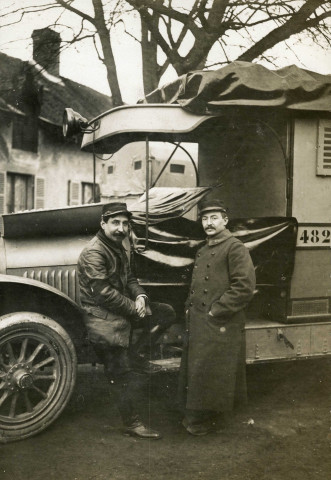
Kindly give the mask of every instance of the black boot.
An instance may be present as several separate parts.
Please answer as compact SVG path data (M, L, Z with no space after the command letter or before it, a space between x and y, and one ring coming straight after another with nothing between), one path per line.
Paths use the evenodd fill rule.
M162 370L162 366L153 363L149 361L149 355L142 355L144 354L138 355L132 354L131 357L131 365L133 369L135 372L150 375L160 372Z
M126 430L124 431L124 435L127 436L131 436L143 439L153 439L157 440L162 438L162 435L160 433L145 426L138 416L134 417L136 418L133 418L131 424L127 426Z
M140 419L136 410L136 404L139 399L141 391L141 387L143 386L142 379L146 377L133 372L129 372L121 378L122 379L112 384L112 389L116 397L116 402L120 412L123 422L126 427L124 434L128 436L134 436L140 438L161 439L161 434L146 427Z

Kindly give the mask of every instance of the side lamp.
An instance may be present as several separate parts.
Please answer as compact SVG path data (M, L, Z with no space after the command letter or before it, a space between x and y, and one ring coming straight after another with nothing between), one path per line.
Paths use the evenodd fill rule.
M70 108L65 108L63 116L63 136L68 139L77 134L82 132L88 128L89 124L86 118L82 117L79 113Z

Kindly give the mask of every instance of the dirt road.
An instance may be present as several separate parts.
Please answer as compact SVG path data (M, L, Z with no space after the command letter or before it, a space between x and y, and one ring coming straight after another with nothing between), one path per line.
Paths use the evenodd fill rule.
M145 421L150 419L151 425L163 432L164 438L158 441L146 441L122 436L122 424L112 402L101 368L86 367L80 370L76 390L70 404L60 418L48 430L36 437L20 442L0 446L0 480L143 480L147 479L168 480L318 480L330 478L331 470L330 446L331 442L331 360L320 360L253 366L248 367L249 405L236 413L230 425L220 433L214 433L204 437L192 437L181 427L181 417L174 407L176 374L158 374L153 380L147 392L149 400L141 403Z

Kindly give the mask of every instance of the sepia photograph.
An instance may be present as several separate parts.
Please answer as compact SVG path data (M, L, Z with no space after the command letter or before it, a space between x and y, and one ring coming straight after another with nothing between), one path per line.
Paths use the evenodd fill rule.
M322 480L331 476L331 5L327 0L0 0L0 479L10 480Z

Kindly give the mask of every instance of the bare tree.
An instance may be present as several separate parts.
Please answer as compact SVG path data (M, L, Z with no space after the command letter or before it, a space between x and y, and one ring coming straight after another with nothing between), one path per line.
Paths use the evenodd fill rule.
M179 6L189 2L184 2L145 0L126 0L129 4L138 10L142 21L166 56L164 64L159 66L158 71L162 74L166 66L170 63L179 75L194 69L205 67L207 58L211 48L218 42L224 53L224 60L218 64L228 63L230 58L229 52L232 45L227 40L229 33L234 32L243 38L242 53L235 60L252 61L263 55L274 46L292 36L304 33L311 36L315 42L330 47L330 25L326 24L331 15L331 1L319 0L296 1L272 0L243 1L239 0L196 0L191 2L191 8ZM191 47L185 55L180 55L180 49L185 38L190 34L191 40ZM255 40L254 36L261 26L266 33L262 38ZM165 27L163 32L160 27L161 23ZM173 6L177 2L177 9Z
M276 45L287 40L293 35L310 36L316 43L325 48L331 46L328 21L331 15L330 0L253 0L249 2L238 0L90 0L92 14L77 8L75 0L45 0L36 5L33 0L25 0L30 6L12 8L1 14L10 20L14 14L18 15L17 22L25 15L51 9L59 9L59 16L54 25L60 26L63 12L70 12L80 18L81 28L73 34L70 44L89 37L93 40L99 58L105 65L114 105L123 104L112 45L114 28L121 22L127 34L132 36L141 45L144 91L148 93L157 87L162 76L171 64L179 76L190 71L228 63L234 60L252 61L261 58L271 59L269 50ZM126 20L134 12L139 13L141 28L138 34L127 28ZM208 55L214 46L219 46L220 59L212 65L208 64ZM232 48L235 43L240 53L233 58Z

